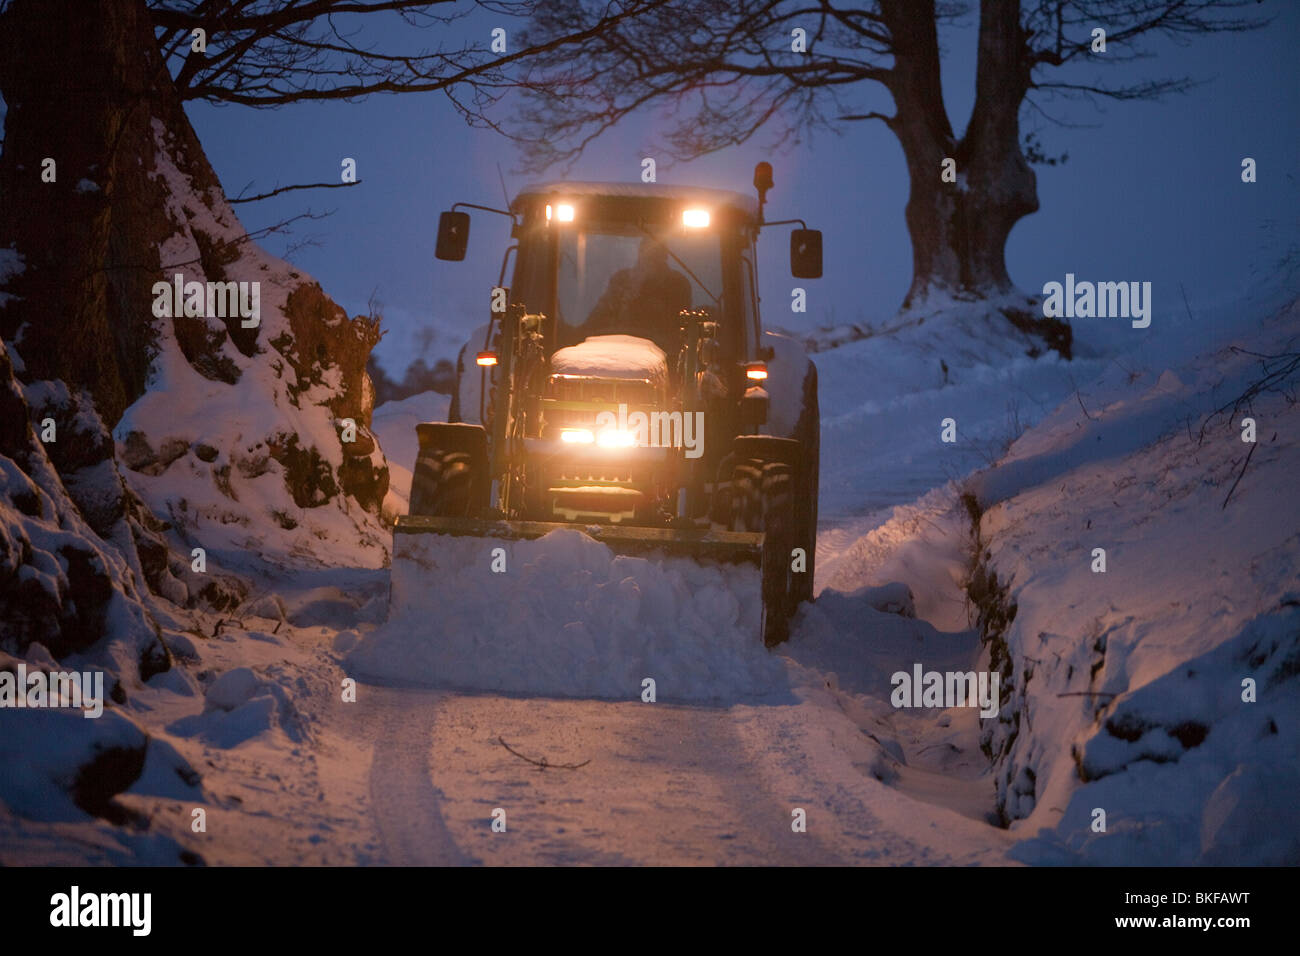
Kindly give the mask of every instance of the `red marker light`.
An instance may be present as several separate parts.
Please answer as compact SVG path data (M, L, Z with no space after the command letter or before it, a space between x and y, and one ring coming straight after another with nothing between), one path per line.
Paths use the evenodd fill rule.
M477 353L476 360L477 365L485 367L494 366L498 364L498 358L495 352L489 351L482 351Z

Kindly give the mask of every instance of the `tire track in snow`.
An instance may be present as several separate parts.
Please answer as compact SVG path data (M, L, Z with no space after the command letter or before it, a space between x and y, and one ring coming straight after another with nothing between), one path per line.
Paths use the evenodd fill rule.
M725 807L739 846L751 852L756 858L734 861L772 865L839 865L844 862L838 848L819 839L815 830L797 834L792 828L792 810L809 801L790 799L790 794L779 794L768 786L769 782L742 741L737 723L740 711L737 707L718 709L679 707L670 712L667 723L682 734L678 744L689 743L682 756L696 765L707 766L708 772L720 782L721 816ZM780 709L785 705L759 705L758 710Z
M367 794L382 862L397 865L814 865L997 862L1007 834L945 810L919 802L869 777L862 734L849 718L828 720L825 708L789 703L746 703L714 706L658 702L531 698L364 685L363 702L349 736L372 750ZM545 770L517 758L499 744L502 736L518 752L553 764ZM496 806L508 812L507 833L493 833L490 819ZM792 808L807 810L807 832L791 831ZM553 765L591 761L575 771Z
M375 821L388 863L407 866L456 865L478 862L462 853L443 820L441 794L432 780L430 753L440 692L366 685L363 692L369 700L370 716L375 725L370 780L370 796Z

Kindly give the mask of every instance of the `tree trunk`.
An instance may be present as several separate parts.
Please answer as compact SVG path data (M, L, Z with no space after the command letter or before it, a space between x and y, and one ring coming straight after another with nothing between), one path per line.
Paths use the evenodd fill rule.
M903 308L923 300L931 289L958 290L962 273L960 237L956 234L958 196L951 184L940 183L942 159L954 155L955 139L942 97L941 74L934 0L882 0L881 11L894 42L895 60L887 85L896 104L896 118L887 123L900 142L908 169L910 189L905 215L913 252L913 280Z
M144 0L14 0L0 26L0 89L8 107L0 169L0 248L15 246L25 259L25 271L7 284L12 297L0 309L0 334L10 341L18 337L28 380L60 379L88 389L109 426L143 390L149 363L151 285L159 276L158 243L171 231L164 212L163 185L149 178L148 153L137 146L152 139L150 117L180 111L158 52ZM49 159L53 161L54 182L44 181Z
M1005 245L1016 222L1038 209L1035 174L1025 158L1020 145L1019 110L1031 83L1028 37L1020 27L1020 0L981 0L975 104L959 152L958 169L965 169L967 189L962 207L964 225L963 288L984 295L1003 293L1014 290L1005 265Z
M955 139L942 97L934 1L882 0L881 11L894 42L895 60L887 85L896 104L896 117L888 122L902 147L911 183L906 218L913 249L913 280L903 304L904 309L920 305L932 294L982 299L1014 290L1003 258L1006 243L1014 223L1038 208L1035 177L1021 152L1017 112L1028 88L1029 70L1024 36L1019 24L1019 0L981 0L975 107L963 139ZM944 159L955 160L957 182L945 182L942 177Z

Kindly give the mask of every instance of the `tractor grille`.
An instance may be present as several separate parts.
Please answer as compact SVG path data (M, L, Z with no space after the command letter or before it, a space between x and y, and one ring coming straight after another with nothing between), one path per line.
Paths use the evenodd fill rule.
M587 376L571 376L555 374L551 376L548 397L563 402L578 402L617 407L620 403L631 406L647 406L656 404L656 391L649 380L616 379Z
M599 406L594 406L578 408L568 407L562 403L543 402L545 429L549 432L562 427L577 427L595 430L599 412L605 409Z
M602 412L610 412L617 416L621 406L629 413L640 410L648 414L662 406L657 391L648 380L609 379L586 376L557 375L551 376L546 397L542 399L543 435L553 438L560 428L573 427L596 430L598 415Z

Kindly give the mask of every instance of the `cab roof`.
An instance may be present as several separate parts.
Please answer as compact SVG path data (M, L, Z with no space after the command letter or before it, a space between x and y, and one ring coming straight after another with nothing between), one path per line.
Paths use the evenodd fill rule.
M514 212L527 199L549 197L561 198L600 197L656 199L694 203L715 207L728 207L756 223L760 214L757 198L733 191L710 188L651 183L602 182L583 181L577 182L557 181L527 185L520 191L512 205Z

